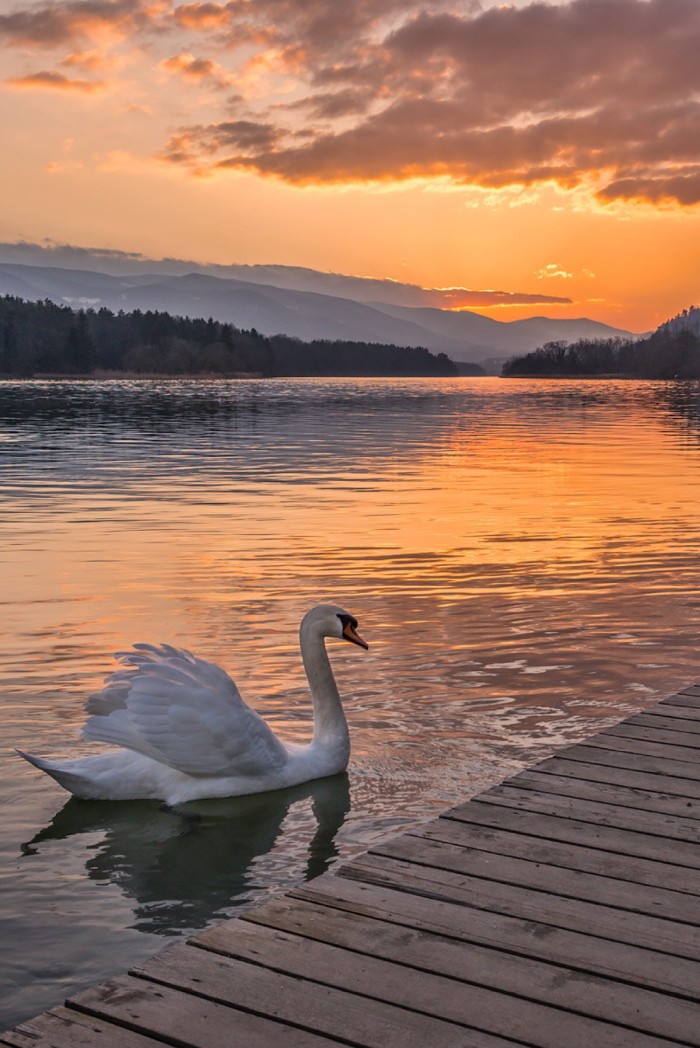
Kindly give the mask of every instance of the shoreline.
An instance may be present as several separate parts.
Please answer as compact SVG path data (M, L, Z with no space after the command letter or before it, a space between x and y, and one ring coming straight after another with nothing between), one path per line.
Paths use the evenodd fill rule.
M0 382L26 382L49 381L59 382L122 381L171 381L254 380L315 379L431 379L494 378L498 375L459 375L405 374L368 373L356 374L331 374L323 373L299 375L265 375L260 372L210 373L191 373L179 374L167 373L117 372L112 371L84 374L37 373L30 375L20 375L0 374Z
M141 380L145 381L164 380L198 379L209 381L213 379L235 380L248 379L261 379L265 377L261 372L203 373L182 374L121 371L98 371L88 373L73 374L65 373L34 373L30 375L22 375L0 374L0 381L28 382L43 381L54 381L58 382L73 381L108 381Z
M552 373L535 374L520 373L496 376L505 379L558 380L584 381L613 380L621 381L662 382L699 381L698 378L675 376L666 377L654 376L642 376L626 373L582 374Z

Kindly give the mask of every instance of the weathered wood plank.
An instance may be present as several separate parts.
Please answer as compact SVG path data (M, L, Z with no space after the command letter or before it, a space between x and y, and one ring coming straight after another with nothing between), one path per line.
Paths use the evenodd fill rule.
M212 1048L224 1045L228 1048L269 1048L273 1045L284 1044L285 1048L328 1048L328 1040L305 1030L297 1029L187 993L129 976L123 976L82 992L69 1000L69 1006L88 1015L96 1016L126 1029L146 1033L169 1044L192 1048Z
M676 733L677 732L694 736L700 735L700 718L682 719L672 716L665 715L668 711L661 710L656 713L652 710L645 711L627 719L623 724L662 729ZM680 708L675 710L676 714L681 711L687 715L687 710Z
M363 924L366 918L376 919L387 925L398 925L407 939L409 930L433 934L467 944L478 943L558 965L571 966L580 970L689 998L697 1002L700 979L700 960L674 957L653 949L642 948L607 938L596 938L594 929L588 927L582 932L544 923L539 919L524 918L464 905L461 898L457 903L373 883L334 875L327 875L291 892L288 899L359 917ZM275 903L245 914L245 920L266 920L266 915Z
M601 1044L619 1042L620 1032L609 1030L609 1023L658 1036L671 1037L700 1046L700 1004L679 1000L670 1015L665 996L591 976L582 979L581 973L473 945L467 952L462 945L415 931L408 936L394 927L366 918L362 919L283 899L282 913L296 918L293 935L273 924L263 922L230 921L197 938L194 943L232 958L247 959L292 974L448 1020L507 1036L521 1036L523 1031L538 1032L538 1044L555 1048L580 1044L589 1048L588 1036L602 1037ZM317 935L312 935L315 918Z
M634 716L643 716L646 718L660 719L672 721L677 723L680 721L684 721L684 730L691 730L691 725L697 725L700 721L700 710L695 707L674 706L657 704L657 705L646 708Z
M679 695L700 695L700 683L694 682L681 689L676 695L670 697L669 702Z
M577 837L576 831L570 831L570 837L558 828L568 821L499 808L495 813L491 807L476 804L461 810L460 819L439 818L409 831L409 835L447 843L467 849L473 849L561 868L582 871L626 882L631 882L693 895L700 911L700 878L696 871L629 855L600 850Z
M470 849L407 834L373 846L369 854L386 856L423 866L459 873L559 896L629 911L637 915L644 914L671 922L685 922L693 916L700 917L700 899L678 892L610 878L573 869L566 869L517 858ZM685 923L681 923L681 932L691 936L700 953L700 925L694 929Z
M601 735L608 737L628 739L683 748L695 751L695 756L700 748L700 735L691 732L665 728L653 725L640 725L629 722L623 722L607 729Z
M446 813L448 817L459 818L461 811L467 810L473 805L492 805L498 807L509 807L575 823L582 840L606 842L593 845L620 852L632 848L647 857L668 861L672 851L673 864L700 868L700 824L695 820L657 813L653 819L644 813L619 806L529 790L503 784L485 792L463 806Z
M546 759L529 770L542 775L552 774L580 780L626 786L632 789L648 792L657 791L680 799L700 800L700 782L668 775L656 774L652 777L643 770L627 768L608 763L588 762L570 756L566 749L553 757ZM609 761L610 754L605 754Z
M611 746L597 746L598 735L591 740L569 747L559 755L560 759L573 760L593 764L601 764L618 768L626 768L651 775L668 776L679 779L687 779L695 783L700 783L700 762L691 763L687 761L673 760L645 755L625 750L616 750Z
M696 709L700 709L700 690L695 686L692 688L660 701L662 706L676 706Z
M545 773L536 768L519 773L507 780L508 784L519 789L527 789L539 793L550 793L555 795L631 808L651 814L656 813L700 820L700 800L690 800L665 793L631 787L627 785L593 781L584 778Z
M57 1007L19 1025L15 1028L0 1034L0 1044L9 1048L157 1048L162 1042L94 1017L62 1007Z
M697 752L693 747L647 742L633 738L620 739L603 731L592 739L583 741L577 745L585 748L593 745L598 749L605 749L617 751L628 754L638 754L644 756L655 757L672 762L690 762L697 761Z
M476 908L538 921L543 924L585 932L598 937L658 950L675 956L696 959L700 954L700 930L685 924L588 901L540 891L535 889L467 875L463 873L426 866L382 855L368 854L342 867L339 873L346 877L354 877L370 883L394 887L400 890Z
M334 1039L369 1048L400 1048L430 1045L450 1048L457 1045L475 1048L511 1045L513 1040L490 1035L487 1005L504 1004L498 995L480 991L485 1000L473 999L475 1021L471 1021L459 1000L464 988L456 983L417 972L413 981L407 969L395 971L390 963L339 950L324 963L337 967L353 992L304 978L304 964L295 976L290 976L270 957L275 969L251 963L186 945L173 946L137 968L140 975L178 989L205 995L207 999L257 1012ZM381 980L386 980L386 995L401 997L402 1008L375 997ZM435 993L441 996L439 1009L444 1018L435 1018L423 1011ZM402 978L405 986L412 982L415 998L401 990ZM514 1016L510 1025L519 1030L525 1020ZM540 1017L534 1006L527 1016L532 1023ZM313 970L311 945L308 964Z
M467 804L446 812L440 817L515 831L544 837L564 843L580 845L617 855L629 855L666 863L676 859L676 847L683 852L688 864L693 864L697 857L697 846L683 842L670 843L665 838L623 829L617 826L599 826L592 822L579 822L577 818L551 813L547 805L527 804L527 790L522 789L522 804L512 803L510 799L497 796L486 801L483 794ZM696 866L683 864L678 864L689 871L695 870ZM697 876L688 872L688 877Z

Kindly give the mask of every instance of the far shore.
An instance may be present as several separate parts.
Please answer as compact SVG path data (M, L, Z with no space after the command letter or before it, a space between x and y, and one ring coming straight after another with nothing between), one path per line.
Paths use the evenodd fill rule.
M29 375L0 374L0 381L28 381L51 380L57 381L124 380L163 380L196 379L208 380L215 379L257 379L265 377L260 372L206 373L175 374L165 373L154 373L127 371L111 371L98 370L88 373L36 373Z
M541 373L536 374L524 373L513 373L497 376L506 379L526 379L549 380L598 380L663 381L665 379L653 378L647 379L643 376L626 373L578 374L574 373L560 373ZM665 380L673 381L674 377Z
M108 381L200 380L204 381L219 380L276 380L280 379L367 378L478 378L499 376L486 374L445 376L425 374L408 375L404 374L370 374L344 375L319 373L310 375L280 375L266 376L259 372L236 372L230 373L210 372L188 373L157 373L122 371L105 371L97 370L90 373L38 373L27 375L0 374L0 381L28 382L35 381Z

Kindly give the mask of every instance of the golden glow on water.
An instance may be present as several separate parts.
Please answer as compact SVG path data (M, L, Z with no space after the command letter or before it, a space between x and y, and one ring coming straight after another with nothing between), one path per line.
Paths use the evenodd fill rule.
M332 655L351 726L353 753L346 792L260 800L249 810L236 801L206 814L200 865L187 858L191 838L148 806L68 805L57 786L8 753L0 769L0 795L10 826L0 864L26 953L18 962L13 985L32 984L33 957L55 950L71 958L67 983L95 973L89 925L99 921L91 885L109 885L112 971L158 945L151 934L197 927L274 887L286 886L397 827L429 814L697 678L700 475L698 389L684 384L525 382L488 379L77 384L0 385L3 647L0 669L0 716L7 741L31 752L56 754L92 750L78 739L84 698L112 667L111 653L139 640L171 641L220 663L232 673L245 697L292 739L308 737L310 711L297 648L297 624L308 607L324 599L341 603L357 615L370 652L334 645ZM15 915L41 913L49 898L71 925L48 947L41 918ZM189 880L168 883L167 863L185 863ZM23 1014L59 1000L30 1000ZM19 844L31 842L16 876ZM224 877L233 863L235 887Z
M288 694L303 687L295 653L297 620L308 605L322 599L343 600L376 630L370 660L350 666L346 652L337 655L353 681L384 674L380 653L390 654L398 628L405 660L434 645L450 662L453 646L444 642L458 624L474 650L496 650L523 636L507 619L515 603L534 599L544 616L557 616L556 600L591 598L590 614L615 597L624 606L636 581L645 587L635 600L677 591L678 561L692 573L698 484L695 441L683 442L677 421L629 384L532 385L482 382L284 384L270 405L258 389L247 389L235 419L183 420L179 438L167 427L139 435L148 407L115 434L97 429L87 442L58 425L51 457L31 444L17 466L28 470L8 506L4 599L10 618L5 666L13 666L10 684L21 692L71 692L67 702L79 718L82 697L109 668L108 653L138 639L166 639L191 646L227 664L246 688L284 710ZM372 752L372 739L360 737L355 750ZM408 638L402 628L405 620L421 624ZM558 708L562 727L568 720L565 705ZM485 622L493 618L494 634L485 633Z

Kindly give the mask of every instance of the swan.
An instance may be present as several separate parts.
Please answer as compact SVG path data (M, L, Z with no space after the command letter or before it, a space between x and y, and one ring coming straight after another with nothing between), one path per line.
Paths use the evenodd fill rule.
M300 628L301 654L312 697L314 719L312 740L307 744L284 743L255 711L245 704L232 678L221 668L171 645L134 644L132 651L117 653L123 667L106 678L104 687L86 700L86 712L90 714L82 729L82 737L119 746L102 754L57 762L18 751L19 755L54 778L60 785L78 798L114 800L157 799L171 806L194 800L238 796L285 788L344 771L350 754L349 732L325 644L325 638L336 638L369 648L357 632L358 620L340 607L325 604L314 607L303 617Z

